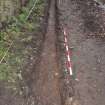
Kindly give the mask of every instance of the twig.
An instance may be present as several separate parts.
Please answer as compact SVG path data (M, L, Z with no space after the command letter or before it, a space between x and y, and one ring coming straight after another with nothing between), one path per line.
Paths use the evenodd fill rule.
M33 11L33 10L35 7L38 0L35 0L34 4L30 11L29 12L29 13L26 18L27 21L28 19Z
M3 60L4 60L7 55L7 53L8 53L10 49L13 44L13 42L11 42L11 43L4 55L0 61L0 65L1 64Z
M35 0L34 4L30 11L29 12L29 13L26 18L27 21L28 19L33 11L33 10L35 7L38 0ZM11 47L13 43L14 42L12 42L9 47L0 61L0 65L1 64L3 60L4 60L7 55L7 54Z

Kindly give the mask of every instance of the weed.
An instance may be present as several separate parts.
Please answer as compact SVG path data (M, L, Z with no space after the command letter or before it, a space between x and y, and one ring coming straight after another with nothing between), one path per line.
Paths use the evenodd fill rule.
M3 59L0 65L0 81L4 80L5 81L15 83L18 79L21 80L22 80L22 76L21 74L25 60L26 57L24 56L28 56L28 55L30 52L25 50L27 50L26 46L27 47L25 43L31 42L31 41L33 38L33 36L29 36L25 34L28 32L29 34L29 32L31 33L36 30L39 26L40 18L43 14L43 5L44 1L42 0L38 0L38 1L35 8L32 13L28 20L26 22L26 18L29 12L29 11L33 4L33 0L30 0L28 7L23 7L20 14L17 16L11 16L13 17L9 18L8 23L11 23L12 21L12 24L9 24L6 28L5 30L1 30L0 33L0 61L3 58ZM6 57L2 58L4 56L7 51ZM23 54L26 52L28 52L27 55L25 55ZM10 46L11 44L12 42L13 44L11 47ZM9 46L11 48L9 49L8 50Z

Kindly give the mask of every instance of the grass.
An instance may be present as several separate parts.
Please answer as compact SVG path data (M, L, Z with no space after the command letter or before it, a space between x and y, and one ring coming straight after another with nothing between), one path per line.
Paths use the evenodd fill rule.
M31 54L32 50L31 48L27 48L31 42L34 36L26 34L27 33L31 33L35 31L39 28L40 18L43 14L43 7L44 1L42 0L38 0L37 4L29 18L30 19L26 21L26 18L32 6L34 1L32 0L30 0L29 5L28 3L27 7L22 8L21 13L17 16L16 17L12 16L10 20L7 21L10 22L12 21L12 25L11 23L5 30L1 30L0 35L0 60L3 58L2 63L1 61L0 66L0 81L5 81L10 83L17 84L16 82L21 81L22 81L22 74L23 66L25 63L26 58L27 60L27 56ZM4 58L2 57L5 55L6 52L6 56ZM13 43L12 45L10 44Z

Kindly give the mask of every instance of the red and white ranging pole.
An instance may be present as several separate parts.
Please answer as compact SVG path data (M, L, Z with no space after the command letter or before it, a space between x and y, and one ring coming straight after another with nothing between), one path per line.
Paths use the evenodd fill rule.
M67 59L66 64L67 69L71 77L73 74L71 60L71 54L68 43L67 32L65 27L63 31L64 35L64 41L65 51L66 49L65 54Z

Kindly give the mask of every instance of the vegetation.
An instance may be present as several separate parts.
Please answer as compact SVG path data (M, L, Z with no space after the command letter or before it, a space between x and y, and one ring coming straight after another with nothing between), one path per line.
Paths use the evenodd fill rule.
M1 30L0 33L0 81L4 81L16 84L17 80L22 80L22 75L21 75L23 67L24 63L25 65L25 60L26 60L28 55L30 54L31 50L30 48L27 48L27 44L31 43L32 40L34 36L30 34L30 35L26 33L32 33L38 30L40 21L40 18L43 14L44 1L42 0L37 0L35 7L32 9L35 0L30 0L30 1L27 5L27 7L22 7L18 15L9 17L7 20L8 26L6 26L6 28ZM32 13L29 15L31 8L32 10ZM30 16L28 18L27 20L27 16Z

